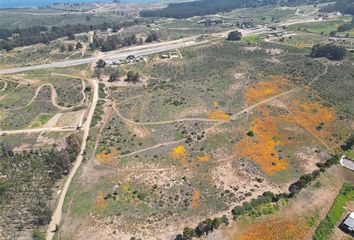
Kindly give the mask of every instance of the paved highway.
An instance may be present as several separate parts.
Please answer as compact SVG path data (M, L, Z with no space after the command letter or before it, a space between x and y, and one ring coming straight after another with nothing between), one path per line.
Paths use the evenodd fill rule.
M8 69L0 69L0 74L11 74L33 70L45 69L52 68L60 68L79 65L95 62L100 59L107 60L116 60L120 59L125 58L129 55L141 56L146 55L162 52L174 49L179 48L197 45L206 42L200 42L196 41L192 38L184 38L184 39L173 41L157 43L140 46L133 47L102 54L101 56L92 57L81 59L69 60L45 64L23 67L14 68Z

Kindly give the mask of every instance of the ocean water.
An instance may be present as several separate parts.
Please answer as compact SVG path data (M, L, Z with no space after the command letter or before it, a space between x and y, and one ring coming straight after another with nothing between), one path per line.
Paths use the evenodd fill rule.
M81 2L90 3L110 3L114 1L112 0L0 0L0 9L9 8L31 7L41 7L53 4L54 3L83 3ZM121 2L129 3L141 3L158 2L162 2L162 0L121 0Z

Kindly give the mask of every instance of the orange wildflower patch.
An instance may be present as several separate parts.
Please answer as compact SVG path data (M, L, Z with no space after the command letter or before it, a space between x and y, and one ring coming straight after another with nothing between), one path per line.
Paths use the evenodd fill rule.
M256 103L266 99L282 92L289 83L289 82L286 78L279 76L271 76L271 80L267 81L262 81L258 82L246 90L245 95L245 99L248 104L252 103Z
M206 155L200 155L202 156L197 156L196 160L197 158L197 161L206 162L210 160L210 157Z
M118 150L116 148L110 147L110 152L106 154L107 153L102 152L96 155L96 157L97 161L101 163L103 165L113 165L115 157L119 154Z
M279 126L296 126L304 129L319 143L328 147L324 140L332 137L333 128L335 121L335 111L322 105L318 102L300 102L299 100L295 100L288 107L290 114L272 114L272 110L267 108L262 108L262 115L258 117L251 122L250 129L253 133L252 136L245 136L235 146L236 153L242 157L246 157L255 161L266 174L270 175L288 168L288 159L280 158L279 154L276 150L277 147L287 146L301 143L289 138Z
M192 201L192 208L197 208L199 205L200 193L198 189L195 189L193 194Z
M106 195L102 192L100 192L97 196L94 202L93 207L96 209L105 209L107 207L107 203L104 198L105 196Z
M289 144L285 136L278 132L277 126L277 122L279 122L278 116L269 116L269 112L265 114L267 115L256 119L251 125L251 129L254 135L254 137L246 136L236 145L236 153L243 157L246 157L256 162L266 174L272 175L276 172L288 169L288 159L281 159L278 152L276 151L276 147L282 145Z
M209 119L220 120L226 121L230 121L230 116L223 111L222 110L218 110L216 111L210 112L208 116Z
M294 116L294 120L295 120L307 130L311 132L315 132L317 136L324 137L329 137L331 134L331 132L327 130L327 126L335 120L335 109L325 107L318 102L300 102L299 100L295 100L288 108L293 112ZM318 127L322 128L318 131L315 131Z
M171 153L170 153L173 158L182 158L186 157L187 153L186 154L186 150L184 146L180 145L181 146L177 146L177 147L172 149Z
M310 230L310 228L303 219L295 219L295 220L267 221L257 224L253 224L246 232L235 238L235 240L256 240L254 239L261 240L292 240L305 239L307 235Z

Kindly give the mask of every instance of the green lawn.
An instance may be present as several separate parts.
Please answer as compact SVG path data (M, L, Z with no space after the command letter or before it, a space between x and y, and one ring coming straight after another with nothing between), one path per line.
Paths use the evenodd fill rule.
M323 240L330 239L331 234L334 228L345 212L345 211L344 207L347 202L354 201L354 185L348 183L344 183L340 191L331 208L324 219L321 222L317 228L313 237L314 240Z
M345 155L352 159L354 159L354 151L352 150L347 150L345 153Z
M258 42L262 39L260 35L248 35L250 36L246 36L242 37L242 40L240 41L245 42Z
M329 35L331 31L336 31L338 26L346 22L352 21L350 17L341 17L337 19L332 21L325 21L313 22L297 24L292 25L288 27L289 32L290 31L302 31L320 34L324 35L329 36ZM341 33L342 34L350 33L349 34L350 37L354 37L354 33L353 30Z

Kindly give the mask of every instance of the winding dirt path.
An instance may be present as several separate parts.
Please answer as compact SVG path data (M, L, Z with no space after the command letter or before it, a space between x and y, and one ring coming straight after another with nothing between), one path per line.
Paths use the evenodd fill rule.
M176 144L180 143L185 141L185 139L180 139L182 140L168 142L164 143L160 143L153 146L142 149L126 154L119 156L121 157L125 157L132 156L136 154L137 154L154 149L165 146Z
M82 105L85 99L85 95L82 96L84 96L83 98L78 105L70 107L68 107L60 106L57 102L57 94L55 89L53 85L49 83L46 83L41 85L37 88L35 93L31 100L24 106L17 108L7 109L10 111L16 111L24 109L30 106L34 101L37 97L40 91L43 87L47 86L51 88L51 101L53 105L54 106L59 109L62 110L69 110L73 109Z
M113 102L113 108L114 110L121 119L125 122L135 125L143 125L141 126L148 125L163 125L175 123L180 122L214 122L218 123L222 122L222 123L226 122L226 121L214 119L196 118L183 118L179 119L162 121L150 122L136 122L124 117L118 110L116 106L115 102Z

